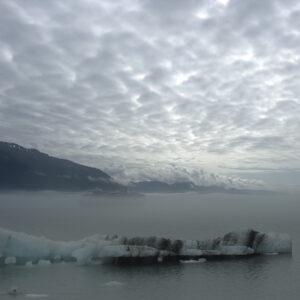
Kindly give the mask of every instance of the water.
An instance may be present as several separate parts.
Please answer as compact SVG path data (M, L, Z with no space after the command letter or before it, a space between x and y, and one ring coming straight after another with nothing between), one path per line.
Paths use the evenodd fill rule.
M95 233L123 234L129 236L142 235L140 236L157 235L173 238L192 239L203 239L218 236L235 229L252 228L263 231L287 232L293 237L293 255L262 256L222 261L214 261L192 264L178 264L147 266L123 266L101 265L79 266L75 264L55 264L48 266L6 266L0 268L0 299L12 299L5 292L10 286L17 285L22 293L16 298L21 299L39 298L50 299L128 299L132 300L151 299L298 299L300 294L299 282L300 278L300 222L298 217L300 205L298 197L293 196L250 196L214 194L206 195L188 194L164 195L160 194L148 195L143 198L122 199L118 198L97 199L88 197L81 194L67 193L43 192L39 193L1 193L0 227L59 240L79 239Z

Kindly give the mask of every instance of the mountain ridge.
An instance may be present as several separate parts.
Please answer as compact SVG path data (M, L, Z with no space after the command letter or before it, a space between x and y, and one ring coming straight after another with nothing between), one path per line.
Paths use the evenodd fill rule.
M227 188L220 186L200 186L188 181L184 182L167 183L165 182L153 180L146 181L132 182L127 186L133 191L141 193L184 193L188 192L207 193L214 193L245 194L252 195L257 194L261 195L274 193L272 191L264 190L239 189L235 188Z
M0 189L20 189L39 190L43 189L66 190L84 190L96 188L108 191L116 191L125 190L124 186L118 183L114 182L113 178L101 170L96 168L86 166L64 159L53 157L34 149L26 148L14 143L9 143L0 141Z
M107 194L124 195L140 195L140 193L183 193L187 192L208 193L254 194L259 194L272 193L272 191L244 189L228 188L220 186L200 186L188 181L169 183L157 180L131 182L126 186L117 182L108 174L97 168L87 166L65 159L54 157L33 148L26 148L14 143L0 141L0 190L49 190L82 191L90 190L95 192L95 195Z

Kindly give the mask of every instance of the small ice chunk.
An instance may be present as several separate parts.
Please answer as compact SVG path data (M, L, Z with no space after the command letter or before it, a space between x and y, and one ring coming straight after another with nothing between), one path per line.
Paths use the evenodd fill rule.
M32 267L33 266L32 261L27 261L29 262L26 262L25 266L26 264L26 267Z
M4 262L6 265L15 264L16 264L16 257L12 256L7 256L9 257L6 257Z
M61 260L61 256L60 255L56 255L53 260L53 262L60 262Z
M124 284L124 283L117 281L111 281L106 283L103 285L108 286L116 287L119 286L123 286Z
M201 258L197 260L190 259L192 260L180 260L181 263L188 264L201 263L206 262L206 259L205 258Z
M159 263L163 262L163 256L159 256L158 255L157 260Z
M47 266L51 265L51 262L48 260L40 259L38 263L39 266Z
M29 298L45 298L49 296L50 295L44 294L35 294L32 293L24 295Z

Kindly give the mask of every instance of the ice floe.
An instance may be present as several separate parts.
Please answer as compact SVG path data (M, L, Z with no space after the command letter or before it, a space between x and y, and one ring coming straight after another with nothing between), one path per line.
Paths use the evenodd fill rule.
M99 235L91 236L78 241L72 241L68 242L60 241L55 241L41 237L37 237L4 229L0 229L0 264L24 264L29 265L33 264L44 265L48 265L52 262L75 261L81 264L85 264L94 261L118 263L131 263L147 262L152 263L185 260L194 260L233 256L241 256L257 254L286 253L292 253L292 242L288 234L269 233L265 233L253 230L243 230L230 232L222 237L202 241L200 240L179 240L156 237L140 237L128 238L119 236Z

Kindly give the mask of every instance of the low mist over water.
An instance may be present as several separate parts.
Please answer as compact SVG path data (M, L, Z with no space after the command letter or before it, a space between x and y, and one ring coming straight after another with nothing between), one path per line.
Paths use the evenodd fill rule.
M300 207L297 196L279 195L266 196L186 193L176 194L148 194L144 197L125 198L121 197L102 197L90 196L84 193L64 193L45 191L47 192L13 192L1 193L0 226L17 231L22 231L36 235L43 235L55 239L78 239L95 233L110 234L122 234L130 236L141 235L156 235L177 238L188 238L199 239L212 237L223 234L235 229L250 228L266 231L275 231L292 233L291 229L298 224L298 212Z

